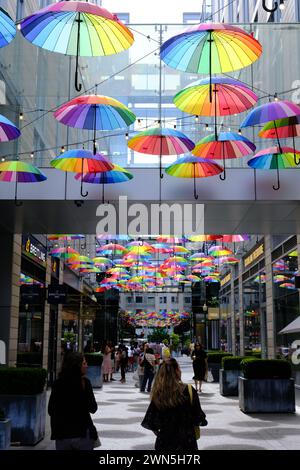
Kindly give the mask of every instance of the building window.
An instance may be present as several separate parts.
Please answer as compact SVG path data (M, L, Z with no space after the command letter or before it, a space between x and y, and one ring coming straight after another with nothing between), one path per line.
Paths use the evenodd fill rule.
M167 297L165 296L159 298L159 303L162 304L162 303L166 304L167 302Z
M143 296L136 296L136 303L143 303Z
M172 296L171 298L171 302L174 303L178 303L178 296Z
M184 303L191 303L191 297L184 297Z
M127 303L131 303L132 301L132 297L130 296L126 298Z

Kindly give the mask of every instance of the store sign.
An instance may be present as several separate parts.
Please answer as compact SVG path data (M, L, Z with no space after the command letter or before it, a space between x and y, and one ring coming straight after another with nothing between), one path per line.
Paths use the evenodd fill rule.
M21 304L38 305L42 304L44 301L44 288L39 286L40 285L21 285L20 290L20 298Z
M44 266L46 266L46 248L40 243L35 239L32 236L28 235L27 237L23 235L22 242L22 249L23 253L34 261Z
M251 264L264 254L264 244L260 244L248 257L244 258L244 266L245 268Z
M218 320L220 315L219 308L209 307L208 310L208 314L207 316L208 320Z
M58 285L51 285L51 283L48 287L48 295L47 300L49 304L66 304L67 302L67 287L68 286L56 284Z
M225 277L221 279L220 284L221 288L223 286L231 280L231 273L228 273Z

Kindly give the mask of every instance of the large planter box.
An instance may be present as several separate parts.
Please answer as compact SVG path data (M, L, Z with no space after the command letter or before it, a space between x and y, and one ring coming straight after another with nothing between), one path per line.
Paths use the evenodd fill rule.
M295 413L295 394L294 379L247 379L243 377L239 377L239 405L241 410L246 413Z
M5 420L0 421L0 450L6 450L10 447L11 437L11 420L7 419Z
M45 434L46 404L46 391L43 392L35 395L0 395L0 408L3 408L7 417L11 420L11 442L20 442L21 445L35 445L44 438Z
M241 374L241 370L228 370L220 369L219 373L220 387L220 394L224 396L238 396L238 379Z
M221 364L219 363L210 363L209 361L208 365L208 369L211 370L214 380L214 382L219 382L219 372L221 368Z
M98 366L88 366L87 373L87 377L91 382L92 387L95 388L102 388L103 384L102 366L100 365Z

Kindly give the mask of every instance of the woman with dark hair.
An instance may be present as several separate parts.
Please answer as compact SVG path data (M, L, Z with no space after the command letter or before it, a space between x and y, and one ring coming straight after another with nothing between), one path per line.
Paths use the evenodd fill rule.
M83 354L70 352L65 354L60 375L53 385L48 406L48 412L50 416L51 424L51 439L56 441L56 450L92 450L94 446L94 442L98 437L96 429L91 418L90 413L95 413L98 407L96 402L90 381L84 376L88 367Z
M192 386L192 401L190 397L189 386L181 382L181 372L177 362L174 358L164 361L160 366L151 393L151 401L141 425L147 429L152 430L156 436L155 450L161 452L178 452L194 451L198 450L195 432L195 427L205 422L205 414L201 408L198 395Z
M203 379L204 380L208 370L207 357L207 355L205 351L200 343L196 343L192 354L193 366L194 375L193 380L195 381L195 385L196 391L198 390L200 394L202 390L201 388Z

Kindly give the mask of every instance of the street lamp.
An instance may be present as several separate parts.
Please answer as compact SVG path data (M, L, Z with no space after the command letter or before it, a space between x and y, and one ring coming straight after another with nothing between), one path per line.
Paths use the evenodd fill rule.
M205 347L207 350L208 344L208 329L207 318L207 314L208 308L206 304L206 301L204 301L204 303L202 307L202 309L204 316L205 335Z
M279 6L277 1L274 2L274 7L272 8L267 7L266 4L266 0L262 0L262 6L264 10L270 13L272 13L276 11L278 7L278 5L280 10L284 10L285 8L284 0L279 0Z

